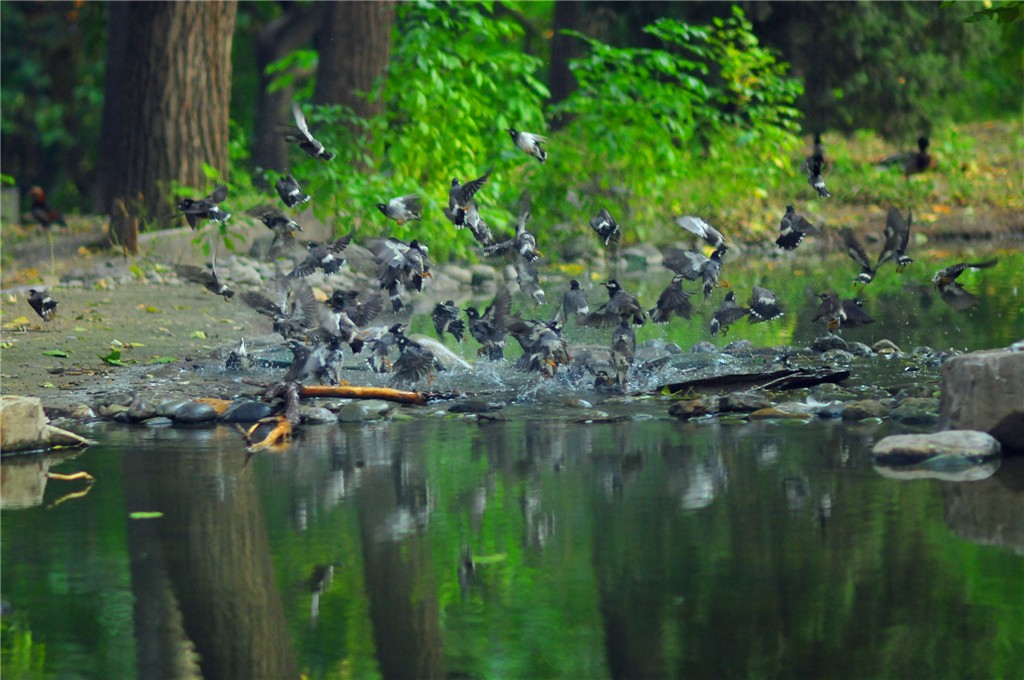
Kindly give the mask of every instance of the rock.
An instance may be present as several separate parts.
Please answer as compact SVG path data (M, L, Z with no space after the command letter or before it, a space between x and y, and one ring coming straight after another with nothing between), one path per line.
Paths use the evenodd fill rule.
M109 419L112 419L120 413L127 412L129 406L117 404L113 404L111 405L104 405L99 407L98 412L101 417Z
M873 353L871 347L863 343L854 341L848 343L846 351L858 357L862 357L871 356Z
M111 418L114 422L123 423L132 423L137 421L132 418L129 413L127 409L125 409L113 414Z
M185 424L200 423L215 421L217 417L217 413L213 406L204 402L192 401L188 401L175 411L172 417L176 422Z
M901 353L900 348L893 342L887 339L881 339L873 344L870 349L877 354L896 354Z
M851 353L842 349L831 349L824 351L821 355L821 360L833 365L836 364L849 364L854 360L855 356Z
M939 403L937 398L925 398L911 397L902 400L890 414L892 419L911 425L931 425L937 423L939 419L938 414Z
M727 395L721 399L720 406L720 410L724 411L739 412L751 412L771 407L772 403L769 399L762 394L757 392L736 392Z
M225 411L220 417L221 422L234 423L253 423L271 415L272 408L268 403L245 399L240 399L231 403Z
M701 341L694 344L689 351L694 354L707 353L718 353L718 347L708 341Z
M984 432L965 430L951 430L932 434L896 435L884 438L875 445L872 451L876 470L885 476L908 479L915 478L935 478L950 481L973 481L990 477L998 468L1000 463L1001 446L995 438Z
M744 356L752 354L754 347L753 343L751 341L744 339L729 342L724 348L722 352L732 355L744 355Z
M448 410L449 413L459 414L466 413L482 413L491 412L502 409L504 405L493 402L489 402L473 399L455 402Z
M11 395L2 395L0 399L0 452L6 454L15 452L48 449L55 445L76 446L83 446L94 443L74 433L53 426L48 423L40 398Z
M832 334L817 338L812 342L811 347L815 352L824 352L833 349L840 349L845 351L847 348L847 342L838 336Z
M672 404L669 409L669 414L678 418L689 418L702 416L718 412L719 408L719 397L706 397L704 398L677 401Z
M355 423L382 419L388 417L396 407L393 403L381 400L355 400L346 405L339 410L336 417L339 422Z
M845 403L843 414L843 420L859 420L867 418L881 418L888 414L890 409L879 401L874 399L864 399Z
M920 384L908 386L900 389L895 396L898 401L902 401L911 398L936 398L937 390L937 386L931 382L927 384Z
M781 404L777 407L772 407L759 409L750 413L750 418L761 419L808 419L812 415L810 411L809 407L799 408L793 408L792 402L785 404Z
M173 419L175 414L188 402L188 400L178 399L160 402L156 408L156 415Z
M86 404L79 404L72 409L70 417L77 420L87 420L95 418L96 416L95 412Z
M940 404L940 426L947 429L968 429L988 432L998 440L1007 451L1024 452L1024 351L1002 350L975 352L946 360L942 368L942 386Z
M173 422L170 418L159 416L147 419L141 423L146 427L152 428L167 427L173 425Z
M855 399L855 395L845 390L835 383L822 383L815 386L811 391L812 396L820 401L831 401L835 400L844 401Z
M337 416L329 410L325 408L317 406L302 406L300 409L301 422L307 424L327 424L336 423L338 420Z
M127 412L128 419L132 422L137 422L149 419L156 415L156 410L154 406L148 402L140 398L135 398L129 406Z

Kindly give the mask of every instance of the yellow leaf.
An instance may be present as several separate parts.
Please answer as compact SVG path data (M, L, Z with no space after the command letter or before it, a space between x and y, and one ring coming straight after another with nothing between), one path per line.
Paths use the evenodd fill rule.
M23 327L29 325L30 321L27 317L23 315L7 323L3 324L2 328L5 330L11 330Z
M80 246L78 250L78 254L84 256L91 256L92 254L90 250L84 246Z

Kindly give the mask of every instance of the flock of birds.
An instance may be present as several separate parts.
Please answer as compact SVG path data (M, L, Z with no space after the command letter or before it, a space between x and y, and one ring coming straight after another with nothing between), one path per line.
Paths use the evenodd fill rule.
M328 277L342 269L354 231L330 242L305 242L306 251L290 272L279 275L264 291L243 291L238 298L270 321L294 356L282 382L294 384L310 379L338 385L343 348L366 355L373 370L392 374L391 383L405 385L431 379L439 363L429 345L406 336L407 323L396 322L373 333L367 327L389 304L393 315L403 312L406 296L423 292L432 274L428 247L417 240L373 239L365 245L374 253L377 283L372 290L335 290L322 302L305 279L318 270ZM449 334L461 343L467 332L480 344L478 355L493 362L505 359L505 339L511 334L523 351L515 366L550 377L572 360L563 330L572 318L580 327L611 328L610 358L612 372L593 370L595 386L624 391L636 349L635 328L648 322L667 324L674 315L690 320L694 308L689 299L700 290L707 301L720 284L724 256L729 249L724 235L700 217L688 215L674 218L679 227L706 242L712 251L671 248L663 250L663 263L674 275L651 308L646 308L614 278L603 283L609 297L592 310L585 290L576 279L570 282L552 319L533 319L514 312L511 288L501 284L493 301L483 312L470 305L463 312L450 300L435 304L431 316L438 337ZM475 199L492 174L490 170L470 182L452 179L444 214L457 230L467 228L485 255L511 259L520 291L537 306L546 302L536 267L541 256L534 236L527 227L531 214L528 198L524 199L513 234L500 241L493 236ZM850 229L842 233L847 252L861 269L854 281L868 285L885 262L894 261L899 272L913 261L907 254L912 214L889 208L881 252L873 262ZM750 323L771 322L785 313L774 291L755 285L745 306L730 289L710 319L710 334L726 333L730 325L746 317ZM859 298L843 299L834 292L823 293L813 321L823 321L830 332L873 322ZM281 209L269 203L249 211L275 234L268 255L275 260L296 245L301 227ZM991 267L996 260L974 263L962 262L936 272L932 280L944 301L957 310L970 309L978 300L956 281L964 269ZM232 216L220 206L228 196L227 186L219 185L207 197L181 199L176 206L195 231L206 221L225 222ZM819 234L818 228L788 205L775 244L786 251L796 249L807 235ZM293 105L295 126L286 137L314 159L329 162L335 155L312 135L299 106ZM399 224L422 219L422 199L410 193L375 204L380 213ZM215 251L209 268L177 265L177 274L231 300L236 293L218 277ZM828 166L820 135L815 135L813 150L803 163L809 184L822 199L831 197L823 176ZM896 154L879 163L900 166L907 176L932 167L927 137L920 138L917 151ZM604 207L589 222L603 246L615 253L623 231ZM509 128L508 132L516 147L543 164L547 158L545 136ZM276 181L277 194L287 208L296 208L311 200L290 173ZM31 290L28 304L47 322L56 316L57 302L44 290ZM55 221L42 191L33 192L33 214L45 227ZM252 362L243 340L227 362L236 369ZM685 289L685 281L699 282L695 291Z

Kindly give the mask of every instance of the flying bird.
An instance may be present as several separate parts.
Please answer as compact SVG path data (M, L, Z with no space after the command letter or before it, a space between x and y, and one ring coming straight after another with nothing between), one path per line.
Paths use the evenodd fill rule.
M463 341L466 328L465 323L461 318L460 310L455 305L453 300L449 300L442 303L437 303L432 311L431 318L436 332L439 338L443 340L445 331L450 333L455 340L460 343Z
M547 143L547 138L533 133L518 131L511 127L508 131L517 147L527 154L538 159L542 163L546 162L547 153L540 145Z
M824 147L822 142L820 133L815 133L814 143L811 156L807 157L804 164L804 168L807 174L808 182L816 191L820 198L830 198L831 194L826 187L823 176L823 172L826 166L826 161L824 157Z
M884 231L885 241L875 267L876 271L884 262L895 259L898 271L902 271L907 265L914 261L906 255L912 219L912 211L908 209L907 218L903 218L899 210L894 207L889 207Z
M397 313L403 308L404 304L400 296L399 285L403 286L405 290L422 292L426 278L431 277L430 269L431 263L428 257L428 248L416 240L412 240L407 244L395 238L388 238L375 252L377 262L380 266L379 283L381 289L387 290L392 304L393 311Z
M377 203L376 206L386 217L393 220L401 225L409 221L422 220L422 206L420 197L415 194L409 194L392 198L385 203Z
M716 248L708 258L699 252L677 249L668 249L663 251L663 263L666 268L692 281L702 280L705 300L710 296L714 288L718 286L722 267L722 258L725 248Z
M712 336L717 335L720 329L724 336L728 331L728 327L750 312L748 308L738 305L735 301L735 292L729 291L723 301L713 314L710 324L710 329Z
M607 209L603 208L595 216L590 219L590 225L606 247L612 244L617 244L621 238L621 232L618 224L611 216Z
M322 143L314 138L309 131L306 120L298 104L293 103L292 110L296 126L296 131L292 134L286 135L285 139L290 142L295 143L308 155L314 158L319 158L325 161L329 161L335 157L334 153L327 151Z
M780 234L775 242L778 247L787 250L797 249L805 235L819 233L817 228L801 215L795 213L793 206L788 205L780 223Z
M758 323L770 321L783 316L784 312L778 302L776 294L772 291L764 287L754 286L751 299L748 304L749 308L748 322L753 323Z
M428 380L428 385L432 382L435 365L435 358L432 351L427 347L407 337L401 332L394 337L399 352L399 356L392 366L393 382L414 383L424 378Z
M874 319L863 310L863 300L859 298L849 299L842 299L834 292L819 294L821 302L813 318L812 323L824 318L828 331L833 332L842 327L852 328L873 323Z
M977 305L979 298L965 290L957 280L960 275L967 269L978 269L989 268L997 264L997 258L987 261L972 263L962 262L940 270L933 275L932 282L937 288L943 301L957 311L965 311Z
M58 303L45 289L30 289L27 301L34 311L42 318L44 322L49 322L55 319Z
M516 363L517 368L538 372L549 377L562 365L571 361L567 343L562 335L562 325L557 319L549 322L511 317L506 320L506 327L520 345L524 353Z
M311 198L308 194L303 193L297 181L291 175L287 175L278 179L274 185L280 197L287 207L292 208L309 201Z
M511 307L511 295L507 287L502 286L498 291L493 301L482 315L476 308L471 306L466 308L466 313L469 320L469 332L481 346L477 353L490 360L499 361L504 358L504 343L507 331L505 324L506 320L509 316Z
M868 284L874 279L876 272L876 268L872 264L863 246L850 229L844 229L842 233L847 254L856 263L862 268L854 280L854 283Z
M728 250L725 244L724 236L716 229L699 217L691 216L679 216L674 219L677 225L698 236L705 239L714 249L722 251L723 255Z
M346 235L332 242L322 243L311 241L306 243L308 251L307 257L287 275L291 278L311 276L318 268L323 271L325 275L331 275L339 271L346 261L340 256L348 246L354 235L354 229Z
M590 313L579 318L579 325L590 327L612 327L623 321L630 321L636 325L643 325L646 321L647 317L637 298L621 287L617 280L613 279L602 284L608 289L609 300Z
M448 211L444 213L459 227L464 226L465 216L469 202L487 181L491 171L489 169L484 175L466 184L461 184L459 178L453 178L450 185Z
M650 319L654 323L667 323L674 314L690 320L693 308L689 300L692 294L682 288L682 281L686 278L680 274L676 274L661 293L655 306L649 310Z
M179 264L174 267L178 276L189 281L202 284L205 288L211 292L222 296L227 300L235 296L235 292L231 289L218 278L215 261L209 270L193 265Z
M195 230L201 220L210 220L224 223L232 216L218 205L227 198L228 190L226 186L222 184L216 187L213 192L201 199L184 198L178 202L177 207L185 216L190 227Z

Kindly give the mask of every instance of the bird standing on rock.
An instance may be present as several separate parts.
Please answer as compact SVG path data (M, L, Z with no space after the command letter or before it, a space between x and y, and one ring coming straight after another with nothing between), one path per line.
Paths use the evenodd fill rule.
M546 162L547 152L541 148L541 144L547 143L547 138L543 136L532 133L518 131L511 127L508 131L512 139L518 148L527 154L538 159L542 163Z
M616 381L620 389L625 393L627 385L627 375L635 357L636 341L636 335L634 329L627 321L622 321L613 333L611 347L611 361L616 373Z
M965 311L977 305L979 298L965 290L956 279L967 269L978 269L989 268L997 264L997 258L988 261L973 263L962 262L940 270L933 275L932 282L937 288L943 301L957 311Z

